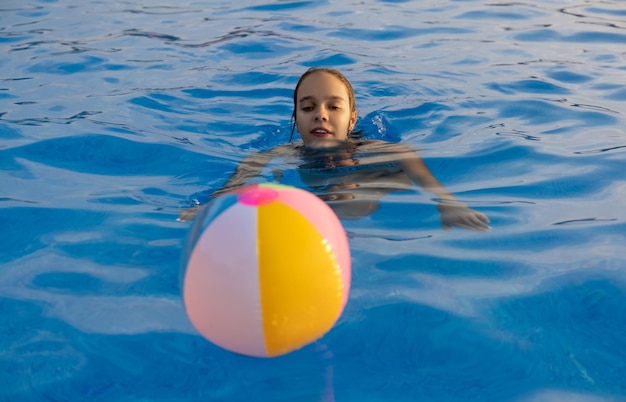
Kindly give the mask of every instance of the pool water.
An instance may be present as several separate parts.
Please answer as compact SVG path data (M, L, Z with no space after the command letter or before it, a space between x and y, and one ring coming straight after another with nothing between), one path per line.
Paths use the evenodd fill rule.
M375 0L357 1L103 1L5 0L0 7L0 223L0 401L626 401L626 256L626 176L626 4L625 0L514 2ZM437 178L462 201L491 217L491 232L442 231L433 195L418 189L388 194L374 213L345 223L353 258L353 284L347 307L337 325L318 342L278 359L254 359L225 352L198 335L185 315L179 283L181 253L190 224L175 221L179 211L222 185L243 157L289 141L292 91L300 74L311 66L332 66L344 72L356 88L360 128L365 137L415 145ZM296 174L285 173L284 184L303 186ZM267 171L260 180L273 179Z

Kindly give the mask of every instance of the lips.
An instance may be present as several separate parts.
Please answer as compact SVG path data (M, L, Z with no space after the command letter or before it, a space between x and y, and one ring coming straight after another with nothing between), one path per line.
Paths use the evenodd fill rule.
M311 130L311 134L317 137L322 137L331 136L332 134L331 132L325 129L320 127L317 127Z

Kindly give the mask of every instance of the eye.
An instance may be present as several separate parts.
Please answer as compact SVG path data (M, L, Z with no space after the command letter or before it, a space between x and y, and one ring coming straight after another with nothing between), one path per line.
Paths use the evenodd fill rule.
M315 108L311 105L304 105L303 107L302 105L300 109L305 112L309 112L313 110Z

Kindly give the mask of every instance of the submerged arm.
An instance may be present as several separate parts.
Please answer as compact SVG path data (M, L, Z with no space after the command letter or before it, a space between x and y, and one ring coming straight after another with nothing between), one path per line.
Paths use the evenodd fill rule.
M443 230L450 230L452 226L478 231L485 231L490 229L489 224L489 218L484 214L473 210L457 200L455 196L444 187L431 172L422 159L415 151L411 150L404 146L393 144L399 146L400 160L403 169L412 181L425 190L433 193L437 198L437 207L440 213Z
M269 162L276 156L286 154L291 147L282 145L260 153L256 153L246 157L239 163L235 171L220 188L211 194L211 197L215 197L233 190L245 184L250 180L258 176ZM188 208L182 211L176 220L185 222L192 220L203 205L197 205L191 208Z
M272 152L261 153L253 154L243 159L238 165L235 171L222 186L222 187L211 194L212 197L225 193L243 185L250 180L258 176L267 164L272 160L273 156Z

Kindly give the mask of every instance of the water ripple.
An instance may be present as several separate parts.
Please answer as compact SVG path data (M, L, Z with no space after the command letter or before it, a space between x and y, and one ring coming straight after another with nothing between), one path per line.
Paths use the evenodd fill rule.
M203 0L164 5L136 1L108 2L71 0L1 5L0 56L0 219L5 229L0 235L0 329L2 394L13 400L206 400L366 400L620 400L625 398L623 321L626 215L623 158L626 147L624 2L609 0L577 3L367 0L358 3L321 1ZM303 70L321 65L341 68L355 86L359 116L357 127L364 137L414 145L437 178L465 204L490 216L491 232L443 231L435 198L418 187L385 195L375 213L346 223L353 259L353 284L349 302L339 324L319 342L280 359L256 360L230 354L201 339L190 326L180 299L179 262L187 225L174 221L180 210L221 186L243 157L288 141L293 88ZM293 168L284 174L283 183L305 186ZM293 167L277 160L259 180L272 180L274 167Z

